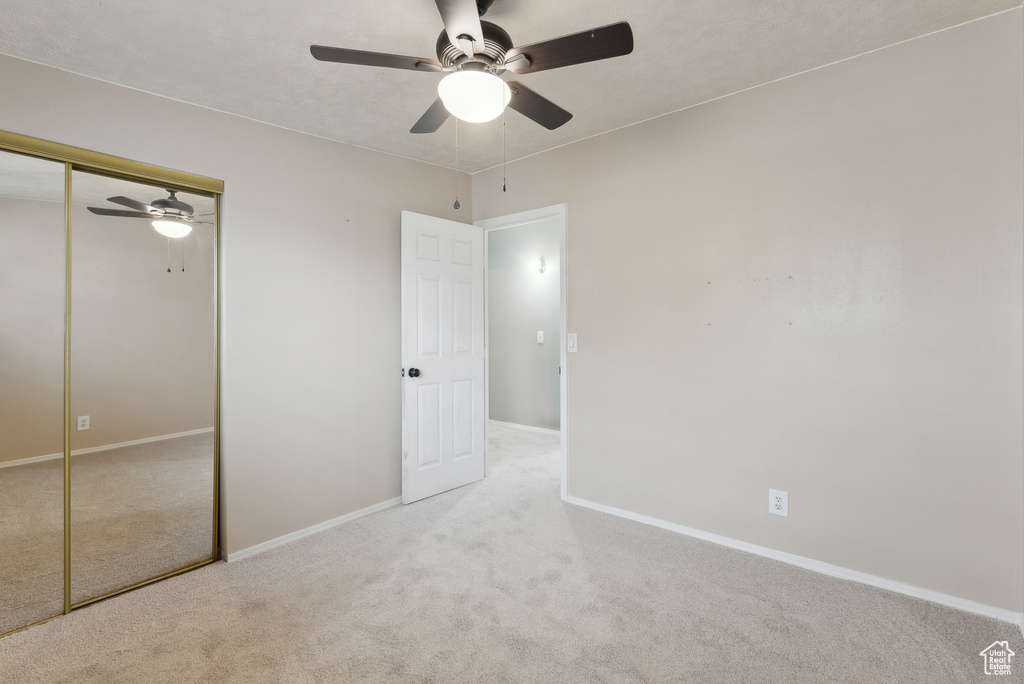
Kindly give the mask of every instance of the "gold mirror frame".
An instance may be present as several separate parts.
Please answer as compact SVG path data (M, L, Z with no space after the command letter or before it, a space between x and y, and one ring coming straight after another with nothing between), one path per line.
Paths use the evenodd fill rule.
M220 200L224 190L223 181L160 167L75 147L0 130L0 150L64 163L65 223L65 301L64 324L64 587L63 613L19 628L0 635L6 636L60 617L87 605L211 564L219 559L220 419L220 330L221 326L220 295L221 290L219 254L220 240ZM215 202L214 251L215 354L216 360L214 384L214 445L212 533L211 559L75 604L71 602L71 515L70 462L72 425L70 381L71 327L71 181L73 169L133 181L148 183L213 197Z

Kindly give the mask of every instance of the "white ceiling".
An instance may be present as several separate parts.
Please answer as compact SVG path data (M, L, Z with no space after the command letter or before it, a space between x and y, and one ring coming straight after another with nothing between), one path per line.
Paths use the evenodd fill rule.
M407 132L436 97L437 74L317 62L307 51L311 43L432 58L442 22L431 0L4 0L0 5L0 53L323 137L449 167L455 166L454 118L434 134L414 135ZM629 56L516 77L576 116L565 126L550 132L509 109L506 120L507 158L516 159L1019 5L1018 0L538 0L496 0L485 18L503 27L518 46L624 20L632 25L636 48ZM459 124L460 168L473 172L502 163L501 119L485 124Z

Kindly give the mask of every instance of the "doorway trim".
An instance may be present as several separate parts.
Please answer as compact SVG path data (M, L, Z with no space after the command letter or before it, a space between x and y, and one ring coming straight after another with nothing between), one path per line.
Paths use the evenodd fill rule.
M490 231L515 227L543 220L554 219L558 221L560 236L559 270L560 284L559 342L560 446L560 496L563 501L568 500L568 477L567 454L568 439L567 396L567 378L568 372L566 355L567 323L567 208L565 203L476 221L474 224L484 229L484 253L485 265L488 257L488 235ZM485 268L485 397L485 407L489 421L489 340L488 269Z

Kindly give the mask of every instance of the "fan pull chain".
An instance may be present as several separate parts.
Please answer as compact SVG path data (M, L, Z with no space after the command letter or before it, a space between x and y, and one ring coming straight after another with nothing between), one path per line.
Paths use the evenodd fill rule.
M459 156L458 131L458 119L456 116L455 121L455 146L456 158L455 181L455 201L453 206L456 210L460 209L460 204L458 196Z
M181 247L182 267L182 272L185 273L185 241L182 237L181 242Z
M506 192L506 182L507 178L506 169L506 145L505 112L505 107L502 110L502 132L503 154L503 192Z
M171 274L170 260L171 256L170 251L171 253L170 247L171 247L170 243L170 239L168 236L167 241L167 272Z

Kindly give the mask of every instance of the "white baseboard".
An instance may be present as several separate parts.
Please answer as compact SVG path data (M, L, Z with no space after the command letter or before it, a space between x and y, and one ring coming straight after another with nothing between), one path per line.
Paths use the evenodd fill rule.
M351 513L279 537L233 553L227 554L226 558L227 562L233 562L256 555L287 544L302 538L315 534L351 521L401 504L401 497L397 497Z
M555 435L559 435L561 431L532 426L507 422L490 419L489 422L503 426L528 430L543 433Z
M819 561L680 525L575 497L569 496L567 502L578 506L613 515L717 544L782 562L823 574L880 588L972 613L996 619L1018 625L1024 636L1024 615L1011 611L930 590L924 589Z
M40 456L32 457L3 462L0 462L0 469L5 468L24 465L58 459L63 457L63 453L57 454L49 454Z
M71 455L74 456L105 451L125 447L207 433L211 432L215 429L212 427L162 435L95 447L72 450ZM4 462L0 462L0 468L10 467L63 458L63 452L56 453Z

